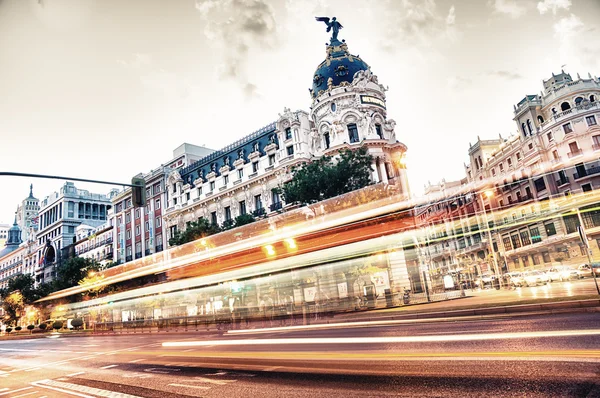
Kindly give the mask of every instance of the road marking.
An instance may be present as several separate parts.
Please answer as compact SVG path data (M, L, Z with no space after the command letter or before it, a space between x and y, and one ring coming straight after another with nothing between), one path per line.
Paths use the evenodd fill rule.
M15 396L11 397L14 398L23 397L29 395L35 394L39 392L37 391L33 391L28 393Z
M82 371L80 372L78 372L66 375L69 377L72 377L80 375L86 373Z
M136 363L144 360L144 358L140 359L138 359L130 361L128 362L131 363Z
M191 352L195 350L196 349L191 348L193 349L184 350L181 352Z
M179 387L183 387L195 389L201 389L206 390L211 388L209 387L201 386L187 385L183 384L173 383L171 384L167 384L170 386Z
M9 390L9 388L2 388L1 387L0 392Z
M108 369L113 368L119 366L114 364L113 365L109 365L101 367L99 368L102 369Z
M339 344L365 344L398 343L429 342L464 341L539 338L577 336L600 335L600 329L590 329L588 330L575 330L553 331L499 333L487 334L436 335L424 336L398 336L376 337L349 337L327 338L292 338L270 339L240 340L189 341L173 342L167 342L163 343L163 347L202 346L216 345L220 346L243 345L288 345Z
M145 372L163 374L168 374L172 371L180 371L180 369L176 368L153 368L155 367L151 368L144 369Z
M263 371L273 371L277 369L282 368L282 366L271 366L273 367L268 367L263 369Z
M86 395L85 393L108 398L143 398L140 397L124 393L84 386L76 384L56 381L47 379L31 383L34 386L53 390L85 398L96 398L91 395Z
M23 388L6 392L2 393L0 393L0 397L1 396L14 393L17 392L26 390L31 389L33 388L31 387L26 387L24 388Z
M135 372L137 373L131 373L123 374L122 377L127 378L141 378L143 379L150 378L153 376L149 374L139 373Z
M189 381L196 382L198 382L211 384L222 385L226 385L226 384L235 382L238 380L215 380L202 377L194 377L194 379Z
M219 371L220 372L204 374L206 376L222 376L229 375L235 377L252 377L256 376L254 374L246 373L235 372Z

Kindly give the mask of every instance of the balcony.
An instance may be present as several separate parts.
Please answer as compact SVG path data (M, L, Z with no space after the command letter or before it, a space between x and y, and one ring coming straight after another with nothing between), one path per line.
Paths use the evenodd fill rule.
M156 246L156 253L164 251L163 250L163 245L160 245Z
M554 166L555 165L561 163L562 163L562 159L559 155L559 157L555 158L552 159L551 162Z
M135 258L137 259L142 258L142 252L136 252L135 254Z
M276 211L282 209L282 202L276 202L272 204L271 204L269 208L270 208L270 211Z
M145 256L147 256L151 254L151 253L150 249L145 249Z
M596 143L592 145L593 150L596 151L600 150L600 143Z
M592 167L582 170L582 172L580 173L574 173L573 176L574 179L578 179L583 178L587 176L589 176L600 173L600 167L598 166L594 166L596 167Z
M133 259L131 255L128 256L127 255L125 261L128 262L132 261Z
M252 212L252 215L256 217L264 216L266 213L265 209L262 207L258 209L257 209Z
M568 153L568 157L571 158L584 154L582 153L584 152L580 149L576 149L578 150L573 150L573 151Z

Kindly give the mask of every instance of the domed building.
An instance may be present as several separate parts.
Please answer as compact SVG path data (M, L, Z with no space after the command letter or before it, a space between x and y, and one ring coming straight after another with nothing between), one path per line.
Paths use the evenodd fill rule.
M21 231L17 223L16 216L14 222L11 228L9 228L6 241L5 246L0 252L0 288L4 288L7 287L9 279L18 274L22 273L23 257L23 253L24 249L20 246L22 242L21 237Z

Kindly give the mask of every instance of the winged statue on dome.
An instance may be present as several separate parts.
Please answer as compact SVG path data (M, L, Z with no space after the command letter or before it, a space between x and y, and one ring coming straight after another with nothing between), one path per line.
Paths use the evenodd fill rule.
M344 28L343 27L336 19L336 17L331 18L327 17L315 17L316 20L320 22L324 22L327 26L327 32L333 31L332 32L331 42L339 41L337 37L340 29Z

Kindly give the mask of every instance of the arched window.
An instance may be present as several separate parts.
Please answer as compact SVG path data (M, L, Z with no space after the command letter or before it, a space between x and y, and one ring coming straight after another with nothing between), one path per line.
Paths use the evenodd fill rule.
M595 102L595 97L594 95L590 95L590 99L589 97L590 102Z
M552 113L555 114L557 113L556 108L552 108Z
M538 114L537 119L540 124L543 124L544 122L544 120L542 116L540 114L539 116Z
M578 107L583 100L583 97L577 97L575 100L576 107L577 105Z
M533 130L532 131L532 127L530 119L527 119L527 125L529 133L531 134Z
M527 136L527 132L526 130L525 123L522 123L522 131L524 136Z
M569 103L567 102L563 102L561 105L561 110L564 111L569 110L571 107Z

